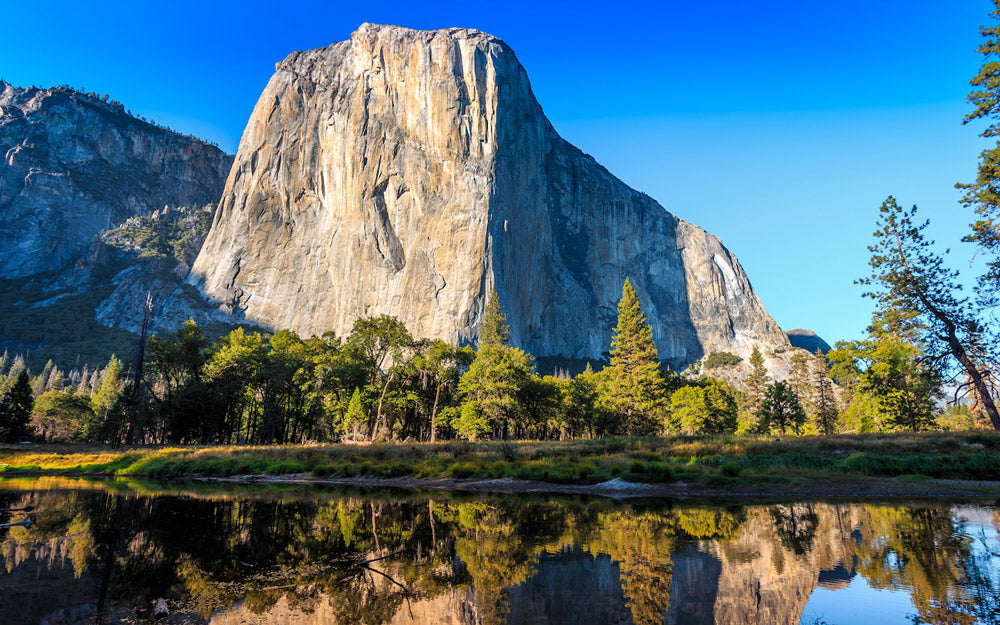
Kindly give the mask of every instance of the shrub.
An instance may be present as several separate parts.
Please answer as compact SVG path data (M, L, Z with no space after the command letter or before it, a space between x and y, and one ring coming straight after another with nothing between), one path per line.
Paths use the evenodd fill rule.
M725 476L734 478L740 476L741 468L740 464L734 461L730 461L723 464L720 468L720 473Z
M727 352L714 352L707 355L704 359L703 364L703 368L707 370L711 369L729 367L739 363L742 359L737 355Z

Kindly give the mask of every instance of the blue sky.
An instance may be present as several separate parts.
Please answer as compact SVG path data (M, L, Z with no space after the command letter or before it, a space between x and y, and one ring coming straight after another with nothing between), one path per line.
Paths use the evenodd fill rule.
M980 66L978 28L993 7L988 0L855 0L576 2L193 2L183 0L169 3L79 2L4 3L4 37L0 39L0 77L20 86L64 84L108 94L134 112L219 143L231 153L275 63L292 52L346 39L361 22L392 23L415 28L472 27L497 35L511 45L528 72L537 98L559 132L632 186L651 195L672 212L717 234L739 257L766 307L783 328L809 327L829 341L861 337L872 309L852 280L865 274L877 207L891 193L904 205L917 204L932 221L932 235L951 248L953 265L968 272L973 250L959 242L971 218L952 185L974 178L977 155L984 146L976 125L962 126L969 80Z

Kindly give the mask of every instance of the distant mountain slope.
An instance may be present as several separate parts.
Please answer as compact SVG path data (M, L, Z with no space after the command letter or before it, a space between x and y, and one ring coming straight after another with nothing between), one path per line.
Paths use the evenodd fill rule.
M0 255L0 278L16 278L63 268L85 250L100 231L117 226L130 217L148 214L166 205L179 206L201 205L218 201L232 158L208 143L147 123L126 113L122 105L62 87L48 89L18 88L0 81L0 235L5 244L5 254Z
M832 350L831 346L814 332L807 329L798 328L786 332L787 337L792 345L806 350L813 354L818 348L825 354Z
M159 296L158 307L171 306L168 295L178 289L201 244L214 205L220 195L233 158L216 147L129 115L121 104L64 87L47 89L15 87L0 81L0 236L4 242L4 254L0 255L0 348L62 358L65 365L77 357L100 362L112 351L132 350L129 331L135 329L146 289ZM166 232L175 253L157 256L141 249L157 242L141 238L155 230ZM113 240L100 241L101 234L128 223L147 230Z

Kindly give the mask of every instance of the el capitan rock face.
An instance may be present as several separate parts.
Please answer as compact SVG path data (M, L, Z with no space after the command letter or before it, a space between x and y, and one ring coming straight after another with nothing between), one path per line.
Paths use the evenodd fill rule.
M403 320L415 335L455 341L475 341L488 292L495 287L508 316L515 344L538 356L597 357L608 350L623 281L628 275L637 289L663 359L682 364L717 350L748 356L753 346L788 346L787 339L762 306L735 257L711 234L670 214L649 197L630 188L556 133L532 94L527 75L508 46L488 34L462 29L428 31L364 24L348 40L320 49L293 53L281 63L260 98L244 134L210 232L188 279L208 296L243 318L273 328L290 328L302 334L347 333L360 315L392 314Z
M121 105L63 87L47 89L18 88L0 81L0 240L5 241L4 254L0 256L0 279L11 279L61 269L84 253L97 235L133 216L148 214L166 205L177 206L215 202L232 159L212 145L147 123L127 114Z

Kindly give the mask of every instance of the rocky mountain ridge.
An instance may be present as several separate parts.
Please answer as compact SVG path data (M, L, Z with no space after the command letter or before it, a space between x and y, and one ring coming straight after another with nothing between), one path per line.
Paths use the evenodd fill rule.
M712 351L728 351L746 358L755 345L770 351L789 347L788 340L758 300L742 267L718 238L668 212L651 198L628 187L590 157L559 136L534 98L526 72L506 43L481 31L461 29L426 31L364 23L347 41L289 56L282 61L258 101L242 139L210 232L188 281L236 317L272 328L289 328L307 336L330 330L344 336L359 316L389 314L399 317L417 336L474 343L488 293L495 288L507 313L514 343L539 357L600 358L608 349L623 281L629 276L640 297L663 359L675 364L689 363Z
M186 264L164 259L157 261L101 240L101 235L135 219L151 219L162 226L165 214L201 210L217 201L233 158L210 144L132 116L120 103L65 87L19 88L0 81L0 233L6 244L0 267L0 344L3 348L70 360L82 357L99 363L131 341L129 332L136 329L147 289L159 295L159 312L176 311L176 315L160 314L161 326L198 314L198 295L189 288L185 289L194 299L181 305L176 302L182 282L198 249L205 230L179 233L187 253Z

